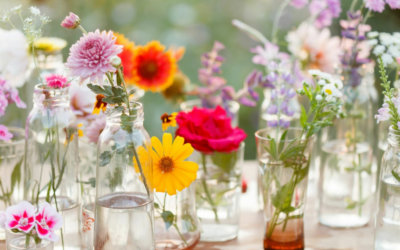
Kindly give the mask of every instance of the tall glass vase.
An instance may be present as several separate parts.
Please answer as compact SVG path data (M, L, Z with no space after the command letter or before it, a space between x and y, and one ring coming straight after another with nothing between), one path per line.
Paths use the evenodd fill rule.
M226 241L237 237L239 229L240 202L241 188L241 179L244 151L244 142L239 148L231 152L221 153L223 152L215 152L211 154L205 154L198 152L190 156L191 161L198 163L199 167L196 183L196 200L197 214L201 222L202 231L201 234L201 241L216 242Z
M130 102L130 108L123 106L107 105L106 116L106 125L99 138L97 149L96 190L96 198L94 248L98 250L117 250L144 249L155 250L154 229L154 216L152 178L152 160L150 155L151 145L150 137L143 126L144 116L142 103Z
M400 133L396 131L392 127L389 129L388 142L388 146L383 156L380 173L379 181L377 213L375 220L375 237L374 250L385 250L400 249L400 238L398 237L400 233L400 215L399 211L400 203L400 168L399 170L400 162Z
M369 67L362 67L358 71L351 73L344 70L341 75L344 85L344 104L342 108L347 117L335 120L333 126L328 129L328 139L322 146L323 156L323 162L320 174L319 189L319 209L318 213L320 223L327 226L338 228L360 227L366 225L370 220L372 213L376 188L376 178L377 166L375 153L377 152L376 122L374 118L377 94L374 84L373 71L369 71Z
M25 176L25 200L29 201L36 206L45 201L51 203L63 217L64 222L62 228L57 233L61 238L55 245L55 249L80 249L82 241L81 228L80 223L81 219L80 212L81 192L79 183L78 154L78 130L75 118L70 108L69 101L68 88L58 89L44 89L42 84L35 85L34 96L34 106L29 115L26 122Z
M25 145L25 132L22 128L9 127L9 132L13 134L13 138L9 141L0 141L0 211L5 211L7 207L18 203L23 200L24 186L24 168L23 164ZM0 240L5 240L5 230L0 229Z
M156 250L190 250L194 249L200 239L200 233L201 229L199 220L197 216L196 209L195 183L192 183L189 187L184 189L175 195L169 195L166 193L155 193L155 228Z
M301 129L289 128L288 130L268 129L260 130L256 132L256 139L259 167L261 171L261 177L263 188L265 226L264 245L264 250L300 250L304 249L304 213L305 209L308 177L308 173L310 166L310 158L315 137L305 138ZM287 133L285 138L281 140L282 136L285 131Z

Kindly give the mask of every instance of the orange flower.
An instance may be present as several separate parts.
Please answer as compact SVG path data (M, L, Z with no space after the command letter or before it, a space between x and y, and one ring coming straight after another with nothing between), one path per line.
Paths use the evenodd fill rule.
M134 42L129 41L123 34L115 33L114 34L115 38L116 36L116 42L114 42L118 45L123 45L123 51L119 54L118 55L120 58L122 62L124 78L126 83L129 84L134 84L133 79L134 59L134 49L135 45Z
M134 59L133 80L136 85L141 88L145 90L151 90L152 92L161 91L167 88L172 84L175 72L177 68L175 54L170 50L164 52L165 46L161 45L159 41L153 41L144 46L137 46L134 51Z
M102 110L104 111L102 112L105 112L107 104L107 103L102 101L105 96L101 94L97 94L99 95L96 95L96 100L93 112L92 114L99 114L101 109Z

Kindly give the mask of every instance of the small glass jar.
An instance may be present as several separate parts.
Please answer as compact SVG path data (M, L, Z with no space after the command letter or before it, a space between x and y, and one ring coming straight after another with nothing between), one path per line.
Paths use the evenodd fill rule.
M229 111L233 116L231 119L231 123L232 127L237 127L239 123L239 112L240 106L238 102L234 101L228 101ZM188 112L192 110L193 110L194 107L197 107L202 108L201 100L199 99L196 99L187 101L181 103L180 108L183 111Z
M80 222L81 218L80 214L81 192L79 180L78 157L78 130L75 117L72 112L69 103L68 88L58 89L44 89L42 84L35 85L34 98L34 106L29 115L26 122L25 179L25 200L29 201L36 206L47 200L62 215L64 223L61 229L55 232L62 238L55 245L55 249L74 249L82 247L82 238Z
M104 250L127 249L155 249L154 230L154 214L152 180L153 176L152 161L150 154L151 146L150 137L143 126L144 116L142 103L130 102L129 107L112 105L107 105L106 116L106 126L100 136L97 147L96 190L96 199L94 235L94 248Z
M195 183L193 183L187 188L185 188L180 192L175 195L169 195L166 193L155 193L155 230L156 250L190 250L194 249L200 239L200 223L197 215L196 208Z
M87 250L93 250L93 244L94 232L95 210L96 189L94 188L87 188L83 190L82 203L82 229L84 237L84 241Z
M196 183L196 200L197 214L201 222L202 231L201 234L201 241L216 242L220 242L230 240L237 237L239 229L240 201L241 190L241 179L244 151L244 143L242 143L238 149L234 151L225 153L215 152L211 154L204 154L200 152L196 152L189 157L191 161L198 163L199 167Z
M4 141L0 140L0 194L1 198L0 203L0 211L4 211L8 207L17 203L23 200L24 186L23 179L24 181L24 162L23 164L25 145L25 132L22 128L8 127L9 132L13 134L13 138L9 141ZM6 237L4 229L0 229L0 240L5 240Z
M308 174L310 166L310 160L314 139L314 135L306 139L302 132L302 129L290 128L286 130L266 129L260 130L256 132L257 153L263 188L265 226L264 245L264 250L281 250L285 249L298 250L304 249L304 214L307 194ZM286 138L281 141L282 135L287 130Z
M6 249L9 250L53 250L54 248L54 243L50 241L43 239L42 239L37 243L35 242L35 238L31 236L27 236L22 233L15 233L9 230L6 230Z
M383 156L379 181L377 213L375 220L375 237L374 250L389 250L400 249L400 209L400 168L399 170L400 162L400 133L391 127L390 126L388 138L388 146Z

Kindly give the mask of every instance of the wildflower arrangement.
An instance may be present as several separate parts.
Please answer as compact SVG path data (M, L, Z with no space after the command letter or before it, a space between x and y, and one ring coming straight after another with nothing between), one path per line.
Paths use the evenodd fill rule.
M54 231L58 230L62 227L63 219L61 215L49 203L45 202L40 205L38 209L30 203L26 201L22 201L16 205L9 206L5 211L0 211L0 228L9 230L15 233L20 233L26 236L25 247L29 248L31 238L33 238L35 244L40 244L44 240L55 242L59 240L59 236Z

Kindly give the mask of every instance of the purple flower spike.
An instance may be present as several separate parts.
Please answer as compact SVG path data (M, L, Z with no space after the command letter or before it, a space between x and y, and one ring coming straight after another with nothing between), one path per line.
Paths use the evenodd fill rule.
M284 86L282 86L280 90L280 95L283 96L286 94L286 90Z
M256 106L256 102L252 100L251 100L245 96L243 96L239 98L238 102L246 106L254 107Z
M347 14L350 19L355 20L359 19L361 15L361 12L360 11L352 12L348 11Z
M287 129L288 128L290 127L290 121L286 121L282 119L279 121L279 126Z
M277 74L274 72L270 72L272 73L268 74L267 79L270 83L274 83L277 79Z
M274 88L271 92L271 100L274 101L276 100L277 96L276 90Z
M287 109L288 107L288 103L285 101L284 100L281 104L279 109L282 110L282 111Z
M278 68L278 64L274 61L270 61L272 62L269 62L267 66L269 70L271 70L272 71L277 69Z
M273 127L271 128L277 127L278 123L276 120L272 120L274 121L267 121L268 128L269 127Z
M354 33L354 32L347 30L343 30L341 33L343 37L354 40L356 39L356 37Z
M291 88L292 89L288 89L286 93L285 100L289 100L296 96L296 92L295 90Z
M245 82L248 87L249 88L253 88L257 86L260 78L260 73L262 77L262 73L256 70L253 70L246 78Z
M214 49L217 53L218 52L226 47L221 43L217 41L214 42L213 51Z
M275 85L268 80L268 77L263 77L265 78L262 78L259 84L259 86L265 88L269 88L274 89L275 87Z
M235 95L235 91L233 87L231 86L224 86L221 90L221 96L223 100L233 100L233 99Z
M215 60L216 60L216 61L221 63L225 62L225 58L219 55L218 54Z
M272 115L273 114L277 114L278 110L277 106L272 104L273 105L270 105L267 109L267 113Z
M258 93L253 90L254 89L249 88L248 91L250 95L255 101L259 101L259 97Z

